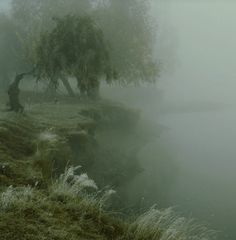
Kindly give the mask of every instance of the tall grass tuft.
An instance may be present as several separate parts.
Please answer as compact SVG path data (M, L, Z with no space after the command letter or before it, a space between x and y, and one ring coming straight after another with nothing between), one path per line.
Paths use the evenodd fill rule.
M189 220L185 218L181 217L177 217L173 210L171 208L163 210L159 210L155 207L152 207L149 211L140 216L129 226L125 235L123 239L144 240L204 240L215 239L215 232L209 230L205 227L196 224L193 220Z
M68 196L73 198L77 197L79 193L80 193L85 189L90 188L95 190L99 189L98 188L94 181L88 177L89 176L85 173L78 175L75 174L75 171L81 167L79 166L75 167L70 167L65 170L64 174L60 174L62 175L52 184L51 189L51 193L57 195Z
M4 212L8 210L17 205L22 205L22 206L29 202L32 199L33 195L33 188L30 187L30 186L18 188L14 188L11 186L9 187L8 187L6 191L1 194L0 199L0 211Z

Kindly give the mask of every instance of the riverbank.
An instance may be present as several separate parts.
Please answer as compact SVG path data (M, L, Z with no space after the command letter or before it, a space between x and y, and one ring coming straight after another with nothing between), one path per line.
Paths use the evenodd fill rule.
M1 113L0 126L0 190L0 209L1 213L0 224L0 235L2 240L58 239L110 239L125 240L132 239L136 240L165 239L189 239L189 235L197 235L196 239L204 239L210 232L203 228L195 227L186 219L175 217L173 211L169 209L160 212L156 207L138 217L126 216L114 213L106 207L108 203L118 204L116 200L109 201L122 187L141 171L134 155L135 150L148 139L139 136L136 127L138 127L139 111L126 108L122 105L104 101L95 103L87 101L72 101L61 99L56 101L46 102L35 102L27 107L24 115L4 112ZM131 144L132 140L137 138L136 142ZM115 190L110 187L103 186L115 186Z

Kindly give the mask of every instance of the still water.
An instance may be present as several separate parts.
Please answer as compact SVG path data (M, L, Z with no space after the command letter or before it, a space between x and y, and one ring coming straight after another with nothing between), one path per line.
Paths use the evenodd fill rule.
M236 123L236 110L232 107L215 111L176 113L170 113L159 116L159 122L168 127L168 130L164 131L158 141L165 142L169 145L175 156L175 160L179 166L177 175L173 186L169 195L169 204L176 207L187 215L209 223L215 229L221 231L220 235L220 239L229 240L236 240Z
M103 92L104 96L123 102L127 105L141 109L142 115L145 119L145 131L150 128L149 132L154 133L157 125L162 129L157 136L154 135L147 144L140 149L139 158L144 170L143 174L134 180L129 189L130 194L132 199L140 199L140 206L149 206L156 204L161 208L165 208L173 206L180 215L196 219L200 222L205 224L212 229L219 231L219 240L236 240L236 109L234 101L228 101L224 104L214 103L214 101L206 101L205 103L200 100L189 104L182 104L177 101L166 104L165 101L157 100L157 96L161 95L157 90L148 88L141 91L137 89L123 89L122 94L118 91L107 92ZM163 107L159 107L161 102L163 102Z

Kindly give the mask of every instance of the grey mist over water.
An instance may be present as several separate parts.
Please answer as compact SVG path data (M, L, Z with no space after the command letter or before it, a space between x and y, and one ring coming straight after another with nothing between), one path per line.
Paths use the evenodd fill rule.
M141 90L125 90L120 99L129 104L134 103L138 107L142 106L144 116L151 121L161 125L165 128L158 137L140 151L141 162L146 170L142 177L132 187L140 188L142 182L146 191L151 188L151 193L147 194L152 203L157 202L163 207L174 206L179 211L186 215L207 223L210 227L219 231L219 240L236 240L236 221L236 70L236 2L228 0L214 1L174 0L162 1L154 1L153 12L158 21L158 30L157 53L162 61L163 70L156 86L145 87ZM157 175L164 174L165 178L161 178ZM140 190L140 195L147 193Z
M160 61L161 71L157 84L140 88L132 87L120 89L116 86L115 91L109 87L103 87L102 92L104 97L111 98L141 109L145 120L149 123L149 128L143 131L157 132L146 146L140 149L139 156L144 172L130 184L130 197L140 199L140 208L146 201L148 206L156 203L162 208L173 206L180 214L197 219L219 232L219 240L236 240L236 234L236 81L236 1L230 0L153 0L152 13L156 19L157 45L156 51L157 57ZM7 11L9 1L0 0L0 11Z
M168 143L173 152L180 169L170 195L170 203L188 214L210 223L213 227L222 232L220 239L236 240L236 232L235 228L236 220L236 93L236 26L236 2L232 1L167 1L164 9L169 13L165 15L167 23L174 31L178 44L175 53L174 73L164 75L160 80L160 85L164 93L162 113L157 113L158 122L168 127L168 131L164 132L159 141Z

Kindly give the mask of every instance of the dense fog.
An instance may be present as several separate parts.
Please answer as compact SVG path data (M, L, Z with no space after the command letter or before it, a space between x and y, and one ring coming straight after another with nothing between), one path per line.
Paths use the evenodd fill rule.
M158 36L161 41L157 48L157 52L164 66L163 71L156 86L145 87L141 90L130 90L124 89L121 98L128 103L131 95L132 104L137 101L142 106L146 118L165 127L158 139L147 146L140 153L143 159L143 164L146 168L146 173L140 181L144 182L145 190L149 185L151 192L149 200L158 202L164 207L171 205L185 214L206 222L213 228L219 231L220 239L234 240L236 236L235 226L236 218L236 192L235 188L236 176L235 172L236 166L236 152L235 148L236 132L235 123L236 119L235 102L235 93L236 31L234 26L236 3L232 1L169 1L155 1L153 12L158 20ZM169 183L165 181L160 183L160 179L154 180L157 172L163 172L168 175ZM156 195L153 185L156 180ZM165 199L163 204L162 197Z
M153 0L151 13L156 22L153 30L157 35L156 44L154 52L159 62L160 70L157 82L152 84L147 83L134 86L123 86L118 85L108 86L104 84L101 89L101 97L111 99L141 110L142 116L139 131L150 132L150 138L146 145L139 149L138 158L143 170L129 185L127 192L129 200L141 209L145 209L156 203L161 209L173 206L178 212L185 216L194 218L219 232L219 239L226 240L236 240L236 231L235 227L236 217L236 146L236 109L235 84L236 76L235 70L236 58L236 35L235 20L236 2L229 0L199 0ZM1 0L0 7L1 11L7 11L9 6L6 1ZM27 89L27 83L23 86Z
M162 137L175 148L175 156L182 169L172 195L172 203L179 206L195 215L212 223L219 231L223 231L222 239L235 239L236 235L234 225L236 218L236 211L235 206L236 198L235 183L236 179L235 170L236 166L235 155L235 140L236 136L235 125L236 114L235 109L235 51L236 33L234 26L236 4L232 1L170 1L168 5L169 13L169 20L178 38L177 59L174 75L167 77L169 81L162 81L165 94L163 104L171 105L175 113L169 112L165 115L159 115L161 123L165 124L171 129Z

